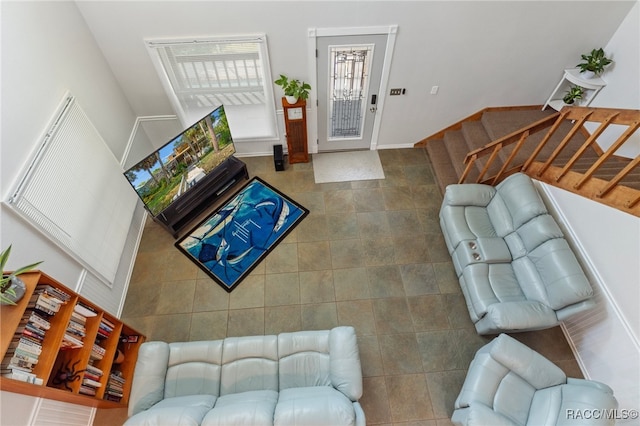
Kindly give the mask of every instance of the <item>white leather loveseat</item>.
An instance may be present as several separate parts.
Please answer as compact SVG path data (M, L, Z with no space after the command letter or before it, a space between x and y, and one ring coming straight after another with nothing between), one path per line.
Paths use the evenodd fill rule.
M593 291L589 282L554 218L549 214L531 179L525 174L517 173L508 177L496 186L480 184L462 184L448 185L440 212L440 223L448 250L452 258L472 321L480 334L491 334L551 328L570 316L594 306Z
M354 327L337 327L330 330L297 332L263 336L231 337L221 340L172 343L158 342L146 342L141 346L135 369L129 404L129 418L125 425L329 425L366 425L365 416L358 401L362 394L362 373Z

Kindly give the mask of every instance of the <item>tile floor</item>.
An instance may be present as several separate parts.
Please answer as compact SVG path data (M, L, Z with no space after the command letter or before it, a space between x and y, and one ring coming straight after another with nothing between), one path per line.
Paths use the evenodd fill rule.
M379 150L386 178L382 180L315 184L312 163L288 165L284 172L275 172L271 157L241 158L247 165L251 176L259 176L310 210L309 216L231 293L226 292L173 247L174 239L151 220L144 230L122 317L125 322L147 336L148 340L185 341L325 328L352 324L357 330L364 380L364 394L361 400L369 425L447 425L468 365L476 350L491 339L477 335L470 320L438 225L438 211L442 198L425 151L421 149ZM582 377L579 368L560 328L513 335L552 360L573 377ZM98 410L94 425L116 425L126 419L126 410Z

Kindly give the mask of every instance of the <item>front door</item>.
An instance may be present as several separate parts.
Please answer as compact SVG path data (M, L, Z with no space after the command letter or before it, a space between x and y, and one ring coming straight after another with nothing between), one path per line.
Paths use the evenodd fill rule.
M372 144L372 136L375 121L387 39L387 34L328 36L317 37L318 135L318 152L330 151L370 149Z

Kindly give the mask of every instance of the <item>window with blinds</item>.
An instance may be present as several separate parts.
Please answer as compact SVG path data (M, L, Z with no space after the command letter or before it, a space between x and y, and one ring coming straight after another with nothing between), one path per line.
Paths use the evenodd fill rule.
M192 124L220 105L224 105L235 139L272 138L276 137L276 123L273 90L269 68L265 35L255 37L233 37L190 40L148 40L147 44L168 93L184 126Z

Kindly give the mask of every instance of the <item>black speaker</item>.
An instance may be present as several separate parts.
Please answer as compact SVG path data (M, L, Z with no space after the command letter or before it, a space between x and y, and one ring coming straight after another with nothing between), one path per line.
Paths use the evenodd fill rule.
M284 160L283 149L282 145L273 145L274 166L276 171L284 171Z

